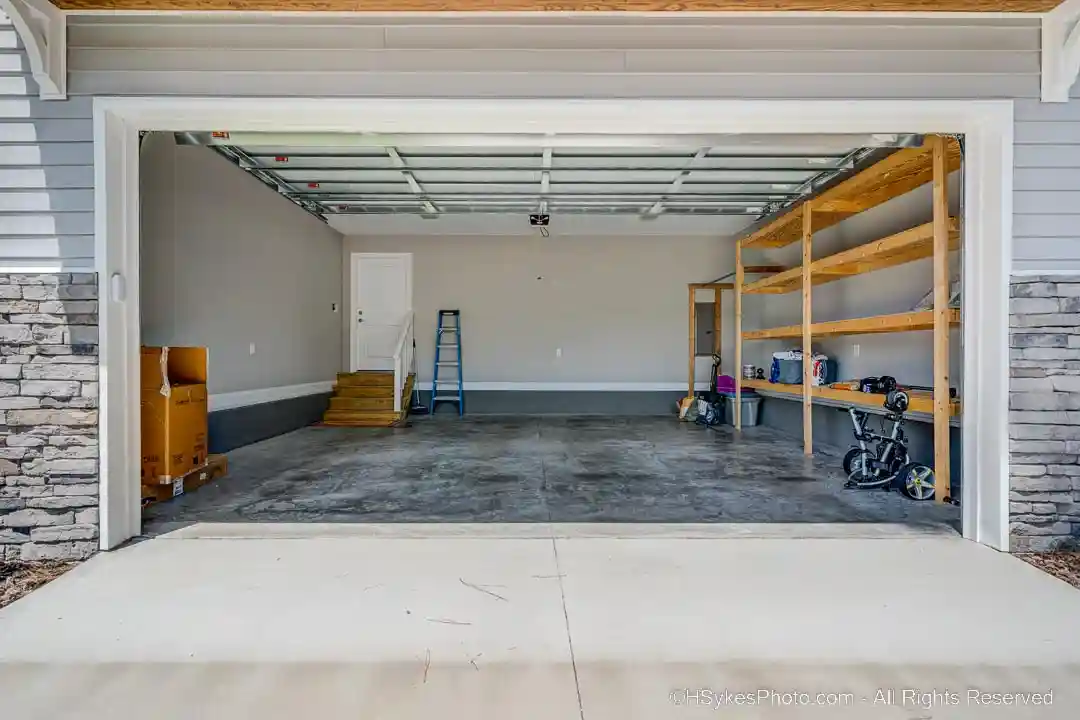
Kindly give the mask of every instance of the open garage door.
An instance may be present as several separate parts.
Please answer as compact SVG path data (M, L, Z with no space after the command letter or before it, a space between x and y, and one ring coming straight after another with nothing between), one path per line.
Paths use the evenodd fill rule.
M960 509L927 493L917 500L900 493L906 464L934 467L933 417L921 401L935 380L933 323L823 334L811 342L822 366L809 416L802 404L799 320L808 298L798 280L802 263L892 247L847 266L845 282L812 283L814 324L910 314L933 287L933 172L899 167L913 178L898 193L876 196L859 214L853 200L814 230L811 258L794 243L749 243L738 265L736 246L830 190L906 157L929 157L930 140L921 135L663 135L607 136L299 134L191 131L150 135L143 148L143 344L207 348L208 450L230 458L227 476L175 499L171 474L153 476L146 516L153 528L180 522L436 522L909 523L958 528ZM918 407L886 407L884 391L856 397L850 384L889 377ZM941 198L959 208L958 154ZM819 452L807 462L800 438L808 421ZM946 368L959 388L960 350L955 341ZM959 271L960 230L953 226L950 263ZM738 406L728 390L746 372ZM842 457L852 443L865 449L853 462ZM735 406L746 408L740 432L733 428ZM855 426L840 408L857 407Z

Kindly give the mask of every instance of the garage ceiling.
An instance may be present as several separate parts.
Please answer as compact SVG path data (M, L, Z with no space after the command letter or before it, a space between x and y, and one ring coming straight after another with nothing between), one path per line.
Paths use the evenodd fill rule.
M850 171L864 157L882 148L918 143L917 136L617 136L301 135L217 132L177 134L178 142L210 146L310 212L325 219L337 215L404 214L433 218L449 214L633 214L646 221L665 214L762 216L783 207Z

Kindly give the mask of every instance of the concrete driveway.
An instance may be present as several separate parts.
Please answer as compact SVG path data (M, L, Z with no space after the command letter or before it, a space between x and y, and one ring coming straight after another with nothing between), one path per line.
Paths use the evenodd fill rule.
M888 526L590 526L540 525L434 526L196 525L95 558L0 613L0 716L90 720L197 718L426 719L474 718L649 719L704 717L714 711L746 718L1075 718L1080 707L1080 592L1020 561L950 535Z

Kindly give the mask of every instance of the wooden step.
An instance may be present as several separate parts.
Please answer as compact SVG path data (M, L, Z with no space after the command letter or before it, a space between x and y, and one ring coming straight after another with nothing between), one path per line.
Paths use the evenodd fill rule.
M415 376L411 375L407 378L406 385L402 393L402 411L395 413L393 409L393 373L341 373L339 377L339 383L335 388L335 394L330 401L330 409L324 414L323 425L341 427L389 427L399 423L407 417ZM376 384L347 384L358 375L365 376L359 379L361 383L372 381L370 375L386 375L390 375L390 384L386 387Z
M373 387L371 386L392 388L394 383L394 373L389 371L362 371L351 373L338 373L337 378L337 386L342 387Z
M336 385L334 388L334 396L345 398L373 398L393 400L393 384L386 386L348 386Z
M388 395L385 397L369 397L335 396L330 399L330 410L357 411L369 412L374 411L393 411L394 401L392 396Z
M364 427L389 427L399 420L399 415L392 410L386 411L367 411L339 410L331 409L324 414L323 424L333 426Z

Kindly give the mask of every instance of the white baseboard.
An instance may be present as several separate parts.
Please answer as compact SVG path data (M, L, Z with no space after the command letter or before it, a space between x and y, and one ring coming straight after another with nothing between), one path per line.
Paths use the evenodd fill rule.
M563 382L493 382L465 381L464 391L498 391L583 392L674 392L685 391L687 386L683 383L645 382L641 383L626 382L622 383L591 382L571 383ZM433 388L431 380L418 383L419 390L429 391ZM696 390L707 390L710 385L706 382L700 382L695 385Z
M318 382L241 391L211 394L208 399L208 408L210 412L230 409L318 394L331 393L333 386L333 381Z

